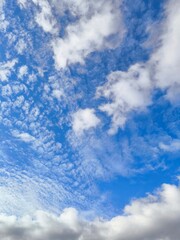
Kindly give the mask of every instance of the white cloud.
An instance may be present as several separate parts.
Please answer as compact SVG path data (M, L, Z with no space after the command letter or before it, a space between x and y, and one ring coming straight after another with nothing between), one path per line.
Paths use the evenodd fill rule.
M74 113L72 117L73 117L72 126L73 130L77 135L81 135L84 131L89 129L92 128L96 127L100 122L99 118L95 115L95 113L94 109L91 109L88 108L84 109L80 109L76 112Z
M18 54L22 54L25 50L27 48L27 44L24 39L18 39L17 44L16 43L15 48Z
M174 139L168 144L161 142L159 145L159 147L163 150L168 152L172 152L179 151L180 149L180 140L178 139Z
M5 15L3 9L5 1L3 0L1 0L0 3L0 31L5 31L9 23L8 22L5 17Z
M19 239L23 240L27 239L38 240L62 239L67 240L119 240L117 239L126 240L175 240L179 239L180 231L179 227L180 221L180 209L179 205L180 199L180 188L173 185L164 184L157 194L149 196L143 199L139 199L134 201L124 209L124 214L115 217L110 220L97 219L93 221L87 221L82 218L74 208L68 208L63 211L59 217L46 212L40 211L36 212L35 216L27 216L20 218L14 216L0 215L0 236L2 240L8 239L13 240Z
M27 0L17 0L17 2L21 8L26 8L27 4Z
M174 102L180 94L180 40L179 42L180 36L180 27L179 29L180 21L180 2L177 0L172 0L167 4L166 9L165 8L167 17L163 25L162 34L160 37L160 46L153 56L151 60L155 66L156 76L155 74L156 80L156 87L163 89L168 89L167 93L167 97L170 101Z
M103 96L111 101L104 104L99 107L100 110L105 112L112 117L112 125L109 131L110 134L115 134L119 127L123 127L127 119L129 112L136 110L140 111L145 109L151 102L151 97L152 83L151 83L149 71L146 66L139 64L131 66L127 72L118 71L116 72L112 72L108 77L108 82L102 86L97 89L97 97Z
M27 75L28 71L28 67L25 65L24 65L19 68L19 72L18 77L21 78L26 75Z
M140 111L146 109L146 107L152 103L151 98L154 89L167 90L165 97L174 104L179 104L180 96L180 40L180 30L178 26L180 25L180 2L177 0L173 0L168 3L166 7L166 18L163 23L160 32L162 33L159 37L159 43L158 48L156 48L149 61L143 64L136 64L130 67L127 71L123 72L119 71L113 72L107 77L108 81L102 86L97 89L97 97L103 96L109 101L98 108L112 117L112 124L109 133L112 134L116 133L119 128L123 127L129 114L133 111Z
M0 63L0 81L8 81L9 76L10 78L11 73L14 69L15 64L17 63L17 59L13 59L12 61L8 61L4 63Z
M18 131L14 131L12 132L13 136L15 136L17 138L21 139L23 141L28 143L31 142L35 141L35 138L31 135L28 133L22 132L24 133L19 133Z
M48 33L54 34L58 33L58 29L55 17L53 15L51 7L48 1L44 0L45 1L33 0L33 2L41 8L41 10L38 14L37 12L35 19L37 23L45 32L50 32Z
M19 95L13 103L13 108L21 108L23 105L25 99L23 95L20 95L20 97Z
M12 93L12 89L10 85L8 84L4 86L2 86L1 91L1 95L4 97L10 96Z
M4 4L4 0L1 0L0 3L0 11L4 10L3 9Z
M64 94L62 90L54 89L52 93L52 96L59 100L61 99Z
M83 64L86 57L92 52L104 49L105 48L114 48L120 40L120 35L122 35L123 30L119 6L116 1L107 1L109 2L103 0L96 2L90 0L88 1L76 1L78 2L70 1L67 7L72 12L79 20L74 23L68 25L65 31L65 36L62 38L58 38L52 42L53 49L54 53L54 57L56 64L57 68L64 68L68 65L78 63Z

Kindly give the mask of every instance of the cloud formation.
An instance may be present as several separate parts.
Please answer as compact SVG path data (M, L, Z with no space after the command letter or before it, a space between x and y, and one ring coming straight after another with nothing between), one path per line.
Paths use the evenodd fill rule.
M180 231L179 227L180 221L180 209L179 205L180 201L180 188L174 185L163 184L160 190L156 194L147 196L146 198L134 200L131 204L126 206L124 210L124 214L113 218L110 220L97 219L93 221L88 221L83 219L74 208L68 208L63 211L60 216L56 216L47 212L39 211L33 217L27 216L20 218L13 216L0 215L0 236L2 240L8 239L9 240L14 240L18 239L25 240L29 239L36 240L51 240L49 239L77 240L125 240L175 240L179 239Z
M176 152L177 150L177 153L180 149L180 140L178 139L172 139L169 143L165 143L161 142L159 145L160 149L161 149L168 152Z
M48 33L54 34L58 33L58 29L57 25L56 20L52 13L51 7L48 1L44 0L45 1L33 0L33 3L40 7L41 11L37 13L35 19L37 23L45 32L50 32Z
M151 92L152 84L150 79L150 75L147 67L140 64L133 65L127 72L117 71L112 73L108 77L108 81L104 86L97 88L97 97L102 96L110 100L110 102L103 104L99 107L100 110L105 112L112 117L112 125L109 131L110 135L116 133L119 127L123 127L127 119L128 113L133 110L137 110L139 111L145 109L151 102Z
M17 59L13 59L13 60L2 63L0 63L0 81L5 82L3 81L7 81L10 79L8 79L10 76L12 72L13 71L16 64L18 62Z
M165 8L166 17L161 27L163 29L159 29L161 33L158 39L159 43L158 47L156 47L150 58L146 63L137 63L124 72L120 71L113 72L107 76L107 82L102 86L97 88L97 97L104 97L109 101L98 108L112 118L112 123L109 132L111 134L115 134L119 128L122 128L126 122L129 114L134 111L140 111L145 110L152 102L152 96L155 90L159 90L165 92L165 98L174 104L179 104L180 88L180 41L179 43L180 33L179 27L180 21L180 2L176 0L169 1Z
M119 1L70 0L66 1L47 0L43 1L35 0L31 1L19 0L22 12L16 17L16 5L11 4L11 12L7 3L6 10L10 25L3 41L8 44L4 49L4 58L0 64L1 90L1 98L0 118L2 126L1 143L10 157L6 159L1 158L1 169L0 206L1 212L12 213L26 213L33 212L37 209L47 209L52 212L56 212L68 205L94 209L96 206L103 211L101 201L104 192L96 192L95 180L97 176L102 180L105 175L122 174L125 170L130 171L129 162L134 161L128 141L117 140L121 147L106 139L102 141L102 135L95 136L99 142L95 141L91 134L86 134L78 143L85 142L79 147L80 153L74 153L76 149L70 149L67 137L71 118L74 132L79 135L100 125L100 120L96 115L94 109L86 107L77 111L80 97L88 98L83 91L83 76L80 81L76 81L81 75L76 76L76 71L57 71L53 68L52 55L49 40L53 46L53 52L56 63L58 69L77 63L83 64L90 53L94 51L107 50L116 47L120 41L123 31ZM0 239L33 239L37 240L46 239L112 240L123 239L178 239L179 209L175 203L179 201L179 188L165 184L158 196L135 201L125 209L124 215L118 216L110 220L98 220L91 222L87 222L80 217L75 209L66 209L59 217L45 212L38 212L33 217L15 218L1 215L0 230ZM151 104L153 91L157 88L167 92L166 97L173 102L178 98L178 79L179 69L173 65L179 62L179 58L172 53L172 69L178 74L170 80L170 70L164 56L166 48L175 51L179 46L176 33L176 22L179 22L179 4L172 0L174 6L169 4L167 8L167 21L160 37L160 43L149 62L132 65L127 71L119 71L113 72L107 76L107 83L98 88L97 95L106 98L106 102L98 107L112 118L112 125L108 133L114 134L119 127L123 127L130 113L134 111L141 111ZM97 75L103 69L94 62L95 67L90 72L88 64L79 69L80 74L87 72L84 82L88 83L90 95L96 86L90 87L99 83L105 77ZM147 152L146 146L141 139L136 138L134 147L144 162L152 156L153 149L147 157L142 151ZM62 26L62 36L59 32L54 15L55 7L59 5L58 25L68 10L69 20ZM167 152L172 148L175 153L179 148L179 142L175 140L168 146L165 140L159 147L157 139L153 146L157 146ZM82 156L82 145L95 145L92 155L88 148L84 160ZM0 13L3 23L0 27L3 32L8 24ZM163 83L163 74L166 78L165 68L169 78ZM10 132L6 137L4 128ZM123 60L120 64L112 67L118 69ZM168 195L168 200L164 197L163 193ZM31 6L25 12L26 5ZM104 198L107 203L112 200ZM19 59L12 60L16 55ZM172 13L168 9L172 6ZM168 47L173 42L173 47ZM125 161L121 164L121 158ZM171 30L166 31L166 27Z
M72 127L74 132L78 135L81 135L84 131L89 129L92 128L96 127L100 122L99 118L95 115L95 113L94 109L91 109L88 108L84 109L80 109L76 112L73 115Z
M155 69L156 87L160 88L167 91L166 98L172 102L178 102L180 94L180 67L179 69L180 63L180 41L179 43L180 35L180 31L179 27L180 21L180 2L177 0L172 0L174 1L169 1L165 9L165 12L167 17L163 25L162 34L159 39L160 43L160 47L154 54L150 62L155 65Z
M86 57L92 52L101 50L107 48L114 48L119 42L121 38L123 33L123 29L121 17L120 7L118 1L111 0L107 2L108 1L101 0L97 2L91 0L86 1L76 1L78 2L70 1L67 3L63 1L62 4L62 8L65 9L67 8L74 16L78 20L68 25L65 30L65 34L63 37L55 39L52 43L56 65L57 68L64 68L71 64L79 63L82 64L84 63ZM55 6L57 3L55 0Z

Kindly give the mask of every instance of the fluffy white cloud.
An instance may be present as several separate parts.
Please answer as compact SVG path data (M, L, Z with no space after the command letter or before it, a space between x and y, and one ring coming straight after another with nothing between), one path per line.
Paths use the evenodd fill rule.
M63 7L68 9L79 19L73 23L68 25L65 31L65 35L63 38L59 38L53 41L52 46L53 46L54 56L57 68L63 68L70 64L79 63L83 64L85 59L87 55L94 51L100 50L106 48L113 48L119 42L123 27L122 26L119 5L118 1L107 1L101 0L96 2L91 0L85 1L79 1L75 2L70 0L68 4L63 1L64 6Z
M108 82L102 86L97 89L97 97L103 96L111 101L104 104L99 107L100 110L105 112L112 117L112 125L109 131L110 134L114 134L119 127L123 127L126 121L128 113L133 110L144 110L147 105L151 104L151 95L152 83L151 83L149 71L146 66L139 64L134 65L126 72L119 71L113 72L108 76Z
M24 240L26 239L39 240L61 239L66 240L119 240L161 240L178 240L180 233L180 209L179 205L180 201L180 188L173 185L164 184L157 194L149 196L143 199L139 199L134 201L129 205L125 207L123 215L117 216L109 220L96 219L96 220L90 222L83 219L74 208L65 209L59 217L43 211L36 212L34 217L27 216L20 218L13 216L0 215L0 236L2 240L8 239L13 240L19 239Z
M156 86L162 89L167 89L167 98L173 102L179 99L180 93L180 40L179 42L180 36L180 27L179 29L180 21L180 2L177 0L172 0L167 4L166 8L166 12L167 18L163 25L162 34L160 37L160 46L153 56L151 60L155 67Z
M140 111L146 109L147 106L151 104L151 96L154 89L166 90L166 98L173 103L178 104L180 99L180 52L180 30L178 26L180 25L180 2L177 0L173 0L168 3L166 7L166 20L163 22L161 31L162 33L159 37L159 44L153 53L149 61L143 64L136 64L132 66L125 72L117 71L110 74L107 78L107 83L97 89L97 96L103 96L109 101L99 107L100 110L105 112L112 117L112 124L109 133L114 134L119 128L124 126L128 116L133 111Z
M74 132L78 135L81 135L84 131L97 126L100 122L100 121L96 115L94 109L90 109L86 108L88 109L80 109L76 112L73 115L72 127Z

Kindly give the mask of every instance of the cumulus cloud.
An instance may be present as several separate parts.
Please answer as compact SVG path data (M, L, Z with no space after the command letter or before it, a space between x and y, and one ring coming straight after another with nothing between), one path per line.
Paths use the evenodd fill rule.
M100 122L99 118L95 115L95 111L96 110L87 108L85 109L80 109L76 112L73 114L72 119L73 117L72 126L73 130L77 135L81 135L84 131L89 129L92 128L96 127Z
M83 64L86 57L92 52L104 49L105 48L114 48L120 40L120 35L122 34L123 30L119 5L118 1L107 1L101 0L96 2L91 0L85 1L80 1L75 2L70 0L68 4L63 1L64 6L63 7L68 9L78 20L67 26L64 37L53 40L52 44L54 53L54 57L56 64L57 68L64 68L71 64L78 63Z
M179 27L180 21L180 1L174 0L168 3L166 7L166 18L163 23L161 31L162 33L159 37L159 46L155 50L150 58L150 60L143 64L138 63L132 66L126 71L119 71L113 72L107 76L107 82L102 86L97 89L97 97L105 97L108 101L99 107L100 110L106 112L112 119L112 124L109 133L112 134L116 133L118 129L123 127L129 115L132 111L140 111L145 109L152 103L151 98L154 90L158 89L166 92L165 98L169 100L172 103L179 104L180 88L180 41L179 43L180 33Z
M100 110L105 112L112 117L112 125L109 131L110 134L114 134L119 127L123 127L127 119L128 113L133 110L144 110L151 102L151 97L152 83L151 83L149 71L145 65L137 64L130 67L130 69L126 72L119 71L113 72L107 77L108 80L106 84L102 86L97 89L97 97L102 96L110 100L110 102L103 104L99 107Z
M179 69L180 63L180 41L179 43L180 35L180 31L179 27L180 21L180 2L177 0L171 0L167 5L165 10L167 17L163 25L162 34L160 37L160 46L153 56L151 60L153 65L155 63L155 67L156 87L163 89L167 89L167 98L172 102L180 100L179 98L180 92L180 67Z
M83 219L75 208L67 208L58 216L46 212L40 211L36 212L33 217L27 216L20 218L14 216L0 215L0 236L2 240L8 239L13 240L19 239L24 240L28 239L37 240L63 239L64 240L119 240L117 239L126 240L175 240L179 239L180 231L179 227L180 221L180 209L179 205L180 201L180 190L178 186L165 184L156 194L147 196L146 198L134 200L131 204L125 207L124 214L115 217L109 220L97 219L93 221L88 221Z

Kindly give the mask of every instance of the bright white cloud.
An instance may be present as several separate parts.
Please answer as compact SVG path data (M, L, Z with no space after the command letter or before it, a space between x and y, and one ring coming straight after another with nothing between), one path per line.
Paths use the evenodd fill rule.
M180 94L180 40L179 42L180 36L180 27L179 29L180 21L180 1L176 0L172 0L167 4L166 9L167 18L163 25L162 34L160 37L160 46L153 56L151 60L155 67L156 87L163 89L167 89L167 98L172 102L180 100L179 98Z
M126 72L119 71L111 73L108 77L108 82L102 86L97 89L97 97L103 96L111 101L104 104L99 107L100 110L105 112L112 117L112 125L109 131L110 134L115 134L119 127L123 127L127 119L129 112L136 110L140 111L145 109L151 102L151 93L152 85L147 67L139 64L134 65Z
M180 209L179 205L180 201L180 188L173 185L164 184L157 194L149 196L143 199L139 199L134 201L129 205L125 207L123 215L117 216L109 220L101 220L97 219L90 222L82 219L82 218L74 208L68 208L63 211L59 217L46 212L38 211L33 217L27 216L20 218L13 216L0 215L0 236L2 240L8 239L13 240L19 239L24 240L26 239L39 240L61 239L66 240L116 240L120 239L125 240L175 240L179 239L180 231L179 227L180 223Z
M87 1L76 1L78 2L71 1L66 6L79 20L74 23L68 25L65 31L65 36L62 38L58 38L52 42L55 60L57 68L64 68L68 65L72 64L77 63L83 64L86 57L92 52L100 50L106 48L114 48L120 40L120 35L122 35L123 30L119 6L116 1L107 1L101 0L96 2L91 0Z
M136 64L132 66L125 72L117 71L112 73L107 77L108 81L102 86L97 89L97 97L103 96L109 101L99 107L100 110L105 112L112 117L112 124L109 133L112 134L116 133L119 128L123 127L129 114L133 111L140 111L146 109L147 106L151 104L151 96L154 89L167 90L166 98L173 103L178 104L180 99L180 40L180 30L178 26L180 25L180 3L178 0L174 0L167 3L166 10L167 17L163 24L163 29L159 39L160 44L153 54L148 62L143 64Z
M78 135L81 135L84 131L89 129L92 128L96 127L100 122L99 118L95 115L95 113L94 109L90 109L86 108L88 109L80 109L76 112L73 115L72 127L74 132Z

